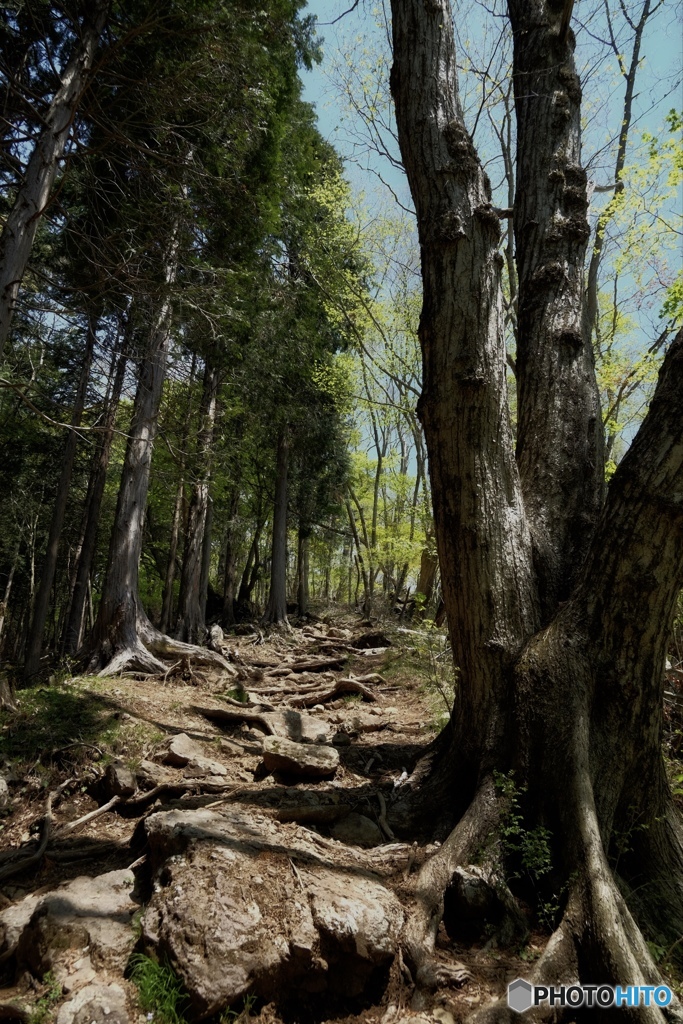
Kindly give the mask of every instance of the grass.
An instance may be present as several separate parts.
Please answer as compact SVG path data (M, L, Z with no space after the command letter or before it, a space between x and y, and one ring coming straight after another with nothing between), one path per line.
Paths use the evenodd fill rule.
M62 986L55 978L52 972L48 971L42 981L47 987L46 991L37 1001L29 1019L29 1024L44 1024L52 1015L53 1010L57 1002L61 999L62 993Z
M126 705L115 696L105 691L102 684L108 681L84 677L63 683L21 690L17 693L18 711L0 711L0 760L40 772L50 767L60 756L72 763L82 763L95 757L103 766L115 757L122 757L130 769L138 767L144 748L162 739L164 735L151 724L134 720L120 720Z
M189 1002L189 997L182 983L168 962L160 963L142 954L134 954L130 962L130 978L138 989L140 1005L143 1011L152 1015L156 1024L185 1024L184 1012Z

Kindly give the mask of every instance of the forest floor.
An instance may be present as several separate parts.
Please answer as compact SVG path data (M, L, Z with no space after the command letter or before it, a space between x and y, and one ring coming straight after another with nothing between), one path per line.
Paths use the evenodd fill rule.
M35 1024L123 1024L146 1021L175 1024L191 1018L275 1022L342 1020L393 1023L400 1020L460 1022L479 1005L504 994L508 982L525 974L548 938L539 930L523 948L499 949L492 934L456 943L441 924L436 954L444 964L462 963L472 977L460 987L437 990L427 1004L411 1005L411 978L398 952L401 924L410 910L417 869L444 835L395 838L386 815L427 744L445 722L453 676L443 634L389 624L360 624L357 616L336 616L288 632L225 637L223 648L237 675L194 670L187 662L175 665L165 678L63 678L18 694L19 711L3 713L0 735L0 814L0 1017ZM227 875L214 866L224 855L233 861ZM305 913L307 924L292 925L292 914Z

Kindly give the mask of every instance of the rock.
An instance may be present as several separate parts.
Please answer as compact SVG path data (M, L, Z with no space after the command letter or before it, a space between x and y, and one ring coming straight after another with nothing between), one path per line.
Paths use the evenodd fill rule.
M224 776L228 774L226 767L213 759L206 757L202 746L185 734L181 733L173 737L167 745L164 763L179 767L187 767L191 770L184 774L194 777L210 775L219 776Z
M387 636L380 631L369 631L352 640L351 645L355 650L385 649L391 645L391 642Z
M20 938L41 898L35 895L29 895L14 905L10 906L0 913L0 962L8 958L15 951Z
M283 711L264 713L262 717L271 725L275 735L285 738L298 743L325 743L329 741L331 731L328 724L310 715L301 713L292 709Z
M137 787L135 777L132 771L119 762L112 762L107 767L105 771L104 780L105 789L108 797L119 796L125 799L131 796L135 791Z
M184 767L197 756L204 756L203 748L199 744L183 732L172 737L166 745L165 749L166 753L163 759L164 763L178 767Z
M143 917L143 941L148 951L171 960L191 997L193 1015L201 1018L219 1013L248 992L266 1000L300 998L302 993L330 989L348 994L360 991L375 970L388 964L395 951L404 913L395 897L361 865L359 852L341 849L339 871L323 864L307 830L279 823L251 808L231 806L220 811L206 808L158 812L145 820L155 890Z
M332 837L344 843L364 847L373 847L383 844L383 836L378 826L369 818L363 815L355 813L350 813L335 824L331 830Z
M0 811L4 810L9 806L10 800L10 793L8 783L4 777L0 776Z
M126 998L124 990L118 984L91 984L80 990L74 998L61 1005L57 1017L57 1024L129 1024L129 1018L126 1006Z
M171 783L177 783L179 780L177 773L147 760L142 760L135 772L136 778L139 788L148 790L160 785Z
M332 743L335 747L338 746L349 746L351 743L351 739L348 733L343 731L337 731L332 738Z
M89 955L96 964L123 968L136 940L131 927L131 917L139 905L131 898L135 880L129 870L117 870L93 878L81 876L40 897L34 906L29 921L23 929L16 945L17 962L28 966L34 974L42 977L54 964L60 952L66 949L89 947Z
M269 736L263 740L263 761L268 771L277 771L306 778L322 778L334 775L339 765L339 755L335 748L316 744L300 744L277 736Z
M352 996L361 993L374 967L386 964L393 957L404 920L403 910L394 895L374 880L362 877L346 878L330 871L311 872L306 870L303 875L307 887L314 924L321 936L321 948L330 968L329 988ZM353 970L348 970L348 957L355 961Z
M78 991L86 985L91 984L96 978L96 973L93 967L89 956L85 956L80 958L74 963L69 971L64 971L57 975L62 984L63 991L67 994Z

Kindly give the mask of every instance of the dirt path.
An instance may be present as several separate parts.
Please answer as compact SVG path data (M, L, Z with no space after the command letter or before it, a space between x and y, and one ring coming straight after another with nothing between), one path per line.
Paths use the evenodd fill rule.
M437 952L445 964L463 963L472 976L464 986L436 991L429 1005L412 1006L411 976L400 958L399 920L410 910L415 872L434 849L433 837L395 837L386 814L436 730L446 683L439 638L392 627L364 629L352 617L329 624L318 623L264 640L259 633L214 640L238 671L237 679L196 671L191 664L179 663L164 678L75 679L21 695L19 714L5 716L0 749L0 771L9 789L0 838L0 1016L42 1024L91 1024L109 999L108 1024L137 1020L174 1024L185 1003L148 995L147 960L135 985L130 979L131 953L163 951L194 994L186 1015L235 1019L250 986L236 981L224 991L244 993L228 1016L211 994L224 980L210 977L209 939L204 936L201 970L193 965L194 950L178 945L176 933L198 927L187 915L204 898L206 873L222 851L204 842L201 854L186 852L196 840L197 824L251 834L240 842L251 858L232 866L229 885L244 871L240 898L249 905L244 886L261 877L265 845L254 854L254 832L270 835L269 855L286 845L291 873L278 882L282 858L272 860L270 896L258 896L260 922L280 883L285 901L298 889L310 899L317 932L302 974L271 965L270 975L280 979L272 992L258 964L244 967L258 996L242 1012L262 1021L340 1018L390 1021L418 1016L451 1024L506 987L540 952L542 937L521 951L501 951L486 934L467 945L454 943L441 926ZM360 871L367 883L347 881L349 899L365 886L366 917L384 899L376 883L387 893L385 946L352 962L343 951L328 951L324 986L309 984L327 942L343 943L333 926L320 924L333 901L338 918L346 894L320 893L322 874ZM197 895L180 900L173 927L167 924L170 874L182 895L197 881ZM109 906L112 934L100 935L92 923L99 904ZM181 886L174 864L184 858L193 865ZM291 935L278 916L268 930ZM327 983L335 972L346 980L342 986ZM185 829L184 846L172 846ZM295 960L291 944L284 963ZM171 817L175 839L167 840Z

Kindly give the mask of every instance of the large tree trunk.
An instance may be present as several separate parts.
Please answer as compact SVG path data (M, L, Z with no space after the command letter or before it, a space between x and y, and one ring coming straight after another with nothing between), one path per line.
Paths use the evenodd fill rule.
M162 633L167 632L173 620L173 588L176 570L176 564L185 490L185 477L188 441L190 428L192 405L192 387L194 380L196 365L196 356L193 356L188 385L187 409L181 443L181 452L178 483L176 493L169 546L169 552L162 597L162 608L160 620L160 629Z
M299 617L307 614L309 609L309 562L310 530L304 525L300 524L298 532L297 585L297 605Z
M204 539L209 503L209 491L211 467L211 453L216 415L218 383L218 374L207 359L205 369L202 399L199 413L200 425L194 462L196 474L190 504L183 559L176 634L179 639L193 643L202 642L206 633L205 616L205 603L201 599L201 585Z
M92 467L84 512L85 520L75 574L75 579L68 616L64 632L63 645L64 653L74 655L82 643L85 610L88 599L90 578L97 545L100 514L106 483L107 472L114 435L114 431L127 363L127 346L124 338L124 347L117 359L115 375L105 417L101 442Z
M107 20L110 0L96 0L83 6L84 17L74 44L74 48L43 122L43 128L28 162L24 176L0 237L0 360L8 336L18 291L23 279L38 226L50 197L58 166L62 157L72 123L86 85L100 38Z
M668 790L660 753L664 648L683 569L683 331L665 361L650 412L611 485L606 506L599 519L602 466L597 395L583 311L582 263L587 239L585 181L578 154L579 92L572 56L573 36L562 31L563 4L511 2L519 126L518 189L515 220L520 278L520 438L515 462L507 408L499 272L499 227L487 180L463 123L458 97L451 8L448 0L393 0L394 65L392 80L401 148L417 212L424 293L420 330L425 386L419 406L427 443L443 590L459 679L451 724L410 779L409 796L393 810L396 827L418 808L427 822L438 811L456 823L447 841L418 875L415 906L405 934L405 952L419 986L426 988L461 976L442 968L434 954L436 933L454 871L476 862L499 909L507 939L525 929L504 879L511 852L504 833L513 787L521 803L525 835L546 835L553 884L566 894L561 922L529 979L544 982L654 983L659 976L635 919L657 941L673 943L683 931L683 863L681 826ZM683 1019L677 1003L668 1009L619 1009L617 1019L656 1022ZM474 1015L483 1024L515 1017L499 1003ZM618 880L609 859L628 832L630 852L618 861Z
M271 572L270 590L264 618L266 622L278 624L287 624L286 588L287 542L289 446L289 429L285 427L280 430L278 438L276 469L276 481L273 520Z
M89 320L80 378L72 412L71 429L68 433L49 532L46 552L35 602L32 622L28 640L24 669L25 678L30 679L39 671L44 631L50 604L50 598L56 570L60 538L65 518L77 448L78 432L84 410L95 344L97 320L92 315Z
M109 551L108 567L90 647L89 670L109 675L132 669L150 672L164 672L166 668L160 656L191 656L232 671L228 663L221 656L195 646L172 640L152 627L140 604L138 593L139 567L153 447L156 432L170 339L172 310L170 288L175 279L178 244L177 235L171 245L165 273L167 291L160 303L149 338L148 349L141 364Z

